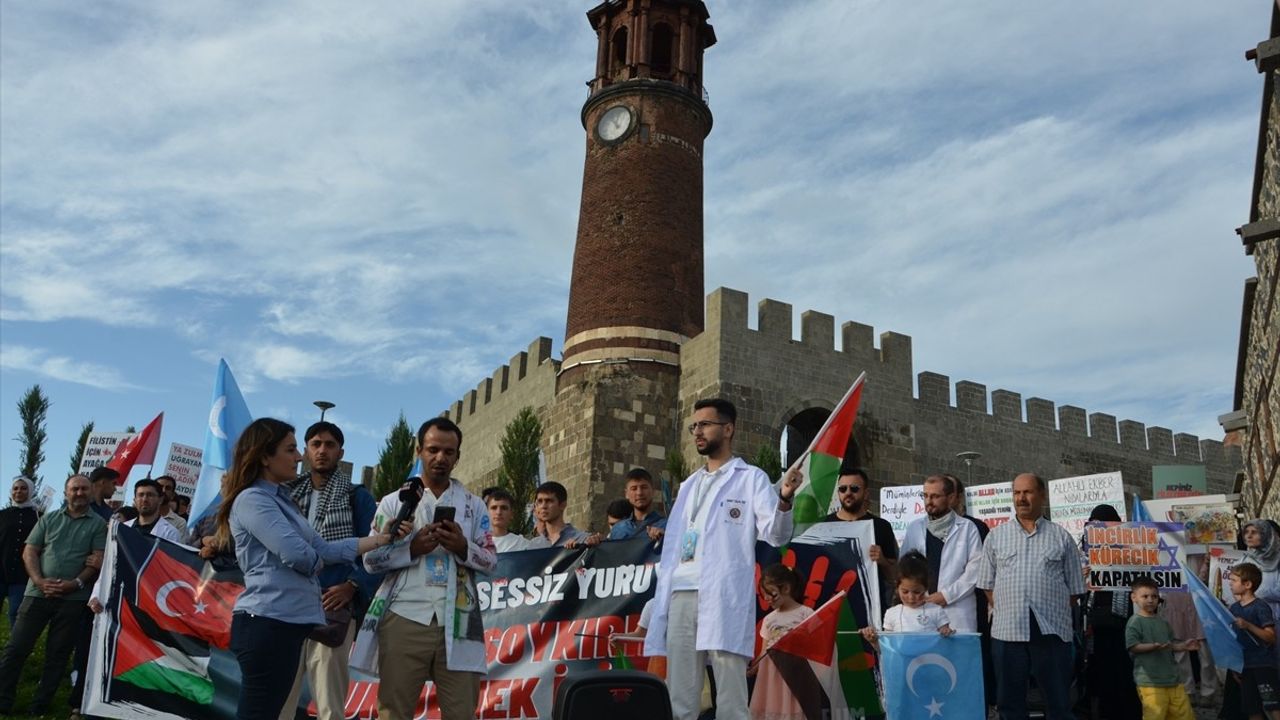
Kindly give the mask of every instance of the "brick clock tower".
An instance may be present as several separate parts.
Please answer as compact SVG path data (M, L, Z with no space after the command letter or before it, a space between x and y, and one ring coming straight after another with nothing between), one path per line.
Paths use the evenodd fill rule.
M713 124L703 87L703 52L716 42L705 4L698 0L611 0L586 13L598 37L595 75L580 116L587 136L582 197L572 273L561 371L548 427L548 476L570 481L570 516L600 518L609 499L621 496L622 474L632 466L643 465L656 475L664 465L666 448L681 446L677 435L681 344L703 330L703 143Z

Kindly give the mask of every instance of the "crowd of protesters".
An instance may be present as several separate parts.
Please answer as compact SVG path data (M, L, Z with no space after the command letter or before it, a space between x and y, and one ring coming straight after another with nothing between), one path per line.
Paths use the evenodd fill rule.
M783 717L796 709L761 683L749 692L758 629L766 647L812 611L799 602L799 579L780 566L766 569L759 583L774 609L761 630L756 627L756 541L782 546L793 535L792 500L805 479L793 469L776 482L734 454L736 408L724 399L696 402L688 430L704 463L681 486L668 516L660 512L653 475L639 467L622 477L623 496L607 506L607 531L582 530L566 520L567 489L553 480L536 487L530 507L534 528L526 535L512 532L513 518L524 510L508 490L494 487L477 496L451 474L461 455L463 431L446 418L431 418L416 433L423 476L378 500L341 470L344 440L340 427L322 420L307 429L300 447L292 425L268 418L256 420L241 434L222 486L222 505L187 529L186 501L170 476L135 482L131 507L112 507L121 477L108 467L66 479L63 506L40 515L29 478L15 478L0 518L0 562L11 637L0 658L0 714L12 714L20 671L47 626L45 664L28 713L46 713L74 655L71 716L79 717L93 613L103 611L107 591L98 580L111 520L156 538L189 544L207 558L222 557L239 565L245 586L232 615L231 644L242 674L237 718L293 719L305 682L321 719L342 719L349 681L348 658L362 617L376 598L383 599L375 636L380 663L379 718L412 719L424 681L433 680L442 720L474 718L486 665L482 621L476 597L476 574L493 571L498 553L553 547L571 548L643 537L661 545L655 596L646 607L639 632L612 639L640 643L647 656L661 657L675 720L693 720L704 713L704 682L714 677L714 716L730 720ZM875 540L866 555L879 569L883 632L981 633L986 704L1003 719L1028 717L1031 678L1047 718L1190 718L1193 704L1221 706L1222 719L1280 718L1276 617L1280 617L1280 529L1272 519L1250 520L1241 527L1245 558L1230 574L1237 634L1246 656L1243 673L1227 673L1220 687L1195 611L1183 593L1160 593L1151 581L1136 581L1129 592L1086 592L1084 554L1067 530L1047 519L1045 480L1029 472L1013 478L1014 519L993 529L964 513L964 485L952 475L932 475L922 484L926 516L911 523L900 544L888 522L870 512L868 472L848 466L836 480L835 510L822 522L871 522ZM1119 514L1104 504L1089 519L1118 522ZM867 627L863 636L874 647L879 633Z

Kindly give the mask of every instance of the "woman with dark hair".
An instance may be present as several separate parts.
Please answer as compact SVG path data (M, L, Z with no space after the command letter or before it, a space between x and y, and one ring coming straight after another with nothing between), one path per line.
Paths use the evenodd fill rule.
M10 631L16 622L17 615L28 581L28 575L22 560L23 547L38 518L36 507L33 497L33 486L29 479L20 475L13 480L10 493L11 501L9 506L0 511L0 573L9 605L8 614Z
M1122 591L1092 591L1087 594L1085 602L1087 635L1086 643L1086 685L1090 698L1092 717L1121 720L1142 717L1142 708L1133 679L1132 662L1125 643L1125 626L1131 611L1129 595ZM1101 504L1092 510L1088 521L1121 522L1120 514L1111 505Z
M282 485L295 479L300 456L293 427L276 419L260 418L249 425L237 440L232 464L223 483L224 498L217 516L219 545L228 548L233 537L236 555L244 577L245 590L236 601L232 622L230 649L235 653L242 676L236 719L276 720L288 696L299 664L303 643L314 627L325 623L317 574L326 564L351 563L360 554L390 542L392 536L384 534L327 543L301 514Z

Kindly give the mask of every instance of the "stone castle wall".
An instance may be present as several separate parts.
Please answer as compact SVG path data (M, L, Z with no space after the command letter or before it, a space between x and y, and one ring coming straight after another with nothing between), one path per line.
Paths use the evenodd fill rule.
M811 311L801 313L801 338L792 338L792 306L768 298L757 306L757 330L748 329L748 295L721 287L708 297L707 331L686 343L682 352L681 417L688 417L694 400L720 392L739 405L738 453L750 457L762 443L778 447L782 430L800 411L814 407L830 410L861 371L868 373L855 435L860 463L871 471L873 487L919 483L926 475L947 470L975 484L1009 480L1017 473L1031 471L1048 478L1121 470L1131 492L1151 496L1151 466L1167 464L1205 464L1210 492L1228 492L1240 461L1239 452L1219 442L1125 420L1039 398L1022 399L1020 393L998 389L989 395L985 386L968 380L956 383L954 404L949 377L922 371L914 379L910 337L890 332L880 334L880 348L873 347L873 328L852 321L841 324L838 349L833 316ZM964 450L983 453L970 469L955 455ZM684 439L685 458L693 458L692 442Z

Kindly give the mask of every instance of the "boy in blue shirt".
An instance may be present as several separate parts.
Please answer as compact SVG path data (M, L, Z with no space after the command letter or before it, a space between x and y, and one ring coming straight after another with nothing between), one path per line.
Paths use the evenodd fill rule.
M1273 646L1276 642L1275 621L1268 603L1257 601L1254 593L1262 579L1261 570L1251 563L1240 563L1233 567L1229 576L1231 591L1238 599L1229 609L1235 619L1237 639L1243 647L1244 663L1242 673L1231 673L1232 677L1240 686L1241 710L1252 720L1280 720L1280 675L1275 664Z

